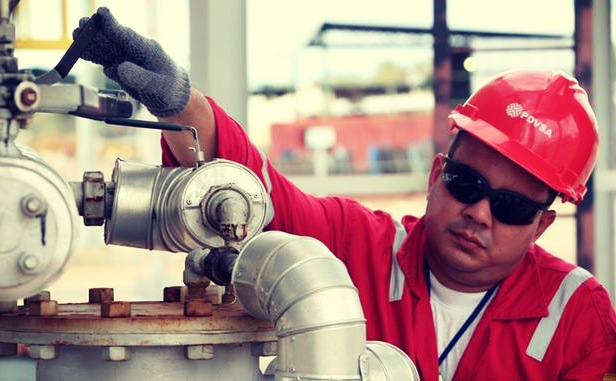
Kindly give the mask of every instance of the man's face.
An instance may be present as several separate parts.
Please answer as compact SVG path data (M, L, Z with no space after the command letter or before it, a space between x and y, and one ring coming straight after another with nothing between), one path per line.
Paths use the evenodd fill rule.
M487 289L510 274L523 257L526 251L554 220L556 213L552 211L539 211L531 223L527 225L514 225L506 224L494 218L490 208L490 203L487 196L474 204L466 204L456 200L446 188L441 176L445 160L444 155L437 155L433 162L430 176L426 217L427 240L426 257L431 270L440 282L450 288L462 291L477 291ZM503 156L471 136L466 134L452 157L457 162L469 166L481 175L492 189L505 189L519 193L537 202L544 203L548 197L548 189L543 183Z

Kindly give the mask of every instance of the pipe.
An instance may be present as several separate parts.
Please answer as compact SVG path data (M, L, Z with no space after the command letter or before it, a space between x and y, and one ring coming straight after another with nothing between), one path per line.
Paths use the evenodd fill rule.
M302 380L408 380L418 380L415 368L408 356L398 349L371 341L371 348L367 350L365 321L358 294L343 263L332 254L322 242L309 237L301 237L277 231L268 231L260 234L248 241L239 254L234 268L232 280L239 301L252 316L273 321L278 339L278 351L276 379L281 381ZM385 378L371 378L368 373L372 366ZM386 369L392 364L396 368L393 372ZM389 378L392 374L397 378Z

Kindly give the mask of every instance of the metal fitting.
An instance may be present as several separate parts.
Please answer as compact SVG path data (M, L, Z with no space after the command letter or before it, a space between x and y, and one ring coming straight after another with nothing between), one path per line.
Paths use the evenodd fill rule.
M101 317L112 318L127 317L131 317L131 305L129 302L115 301L106 301L101 303Z
M28 352L31 359L38 360L51 360L56 358L57 354L56 345L28 345Z
M19 257L18 264L20 271L26 274L30 275L39 273L43 268L40 258L36 255L32 253L26 252Z
M185 357L190 360L211 360L214 356L214 345L190 345L185 347Z
M89 288L89 303L98 303L109 302L114 301L114 288Z
M41 300L37 301L31 301L29 304L29 314L32 316L53 316L58 315L58 305L57 301L53 300Z
M130 357L130 353L129 348L122 346L111 346L107 347L103 347L101 353L102 359L105 361L127 361Z

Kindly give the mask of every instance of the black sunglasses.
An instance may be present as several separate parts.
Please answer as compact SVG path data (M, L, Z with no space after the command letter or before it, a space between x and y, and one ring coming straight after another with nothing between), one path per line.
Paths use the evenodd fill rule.
M536 202L519 193L503 189L492 189L484 178L472 168L464 164L458 162L447 156L445 158L445 165L442 171L442 179L446 188L453 197L458 201L465 204L474 204L486 197L489 197L490 209L492 214L495 219L505 224L514 225L527 225L531 223L540 210L547 210L552 202L540 203Z

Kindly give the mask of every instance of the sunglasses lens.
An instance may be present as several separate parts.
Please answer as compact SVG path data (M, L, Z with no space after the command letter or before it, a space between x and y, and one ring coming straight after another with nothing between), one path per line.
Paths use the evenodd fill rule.
M510 192L506 191L495 191L493 196L490 201L491 211L496 219L504 223L514 225L526 225L531 223L538 212L539 208L528 200Z
M491 212L495 219L503 223L513 225L526 225L531 223L540 208L537 204L523 196L507 190L491 190L486 181L478 174L471 169L464 165L456 162L451 159L447 159L446 164L443 170L442 178L446 188L457 201L467 204L474 204L489 195Z
M443 171L443 178L446 188L456 200L462 203L471 204L478 202L487 195L487 184L479 177L462 166L450 160L449 160Z

